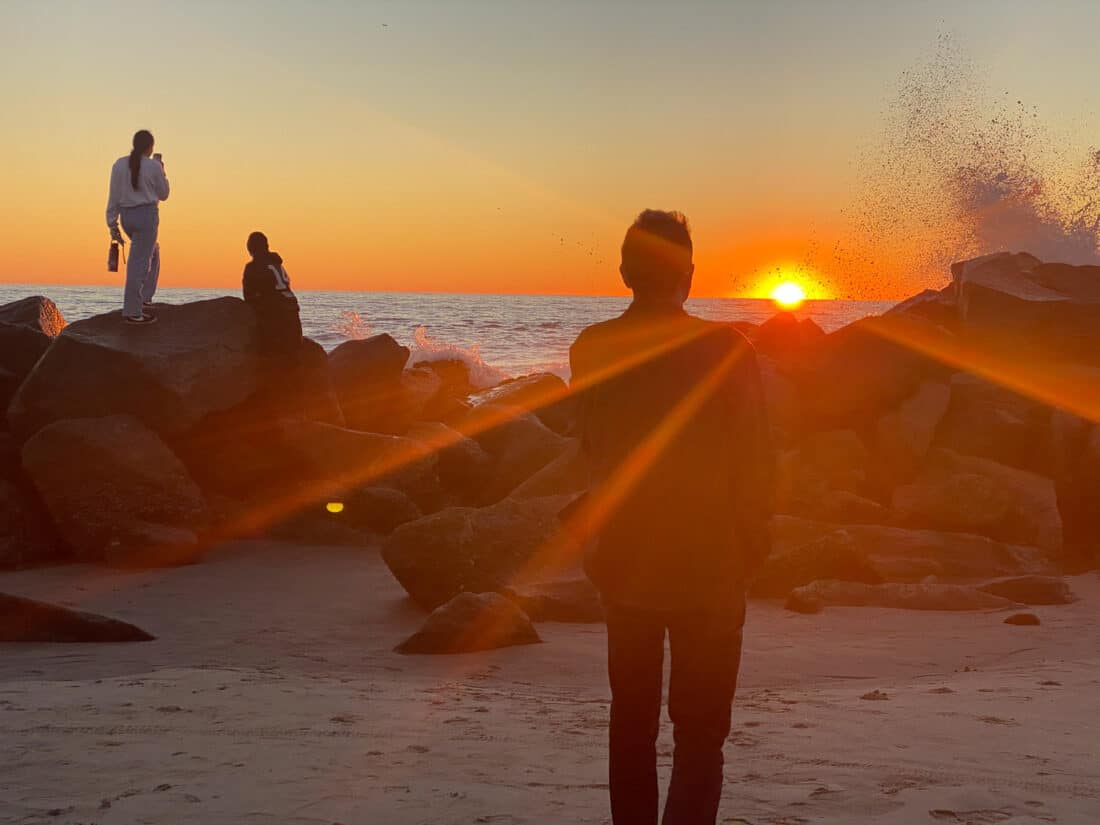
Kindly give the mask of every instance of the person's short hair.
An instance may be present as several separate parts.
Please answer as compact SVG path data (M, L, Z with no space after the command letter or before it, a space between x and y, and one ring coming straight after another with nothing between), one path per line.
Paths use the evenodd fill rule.
M673 284L691 268L693 247L688 219L680 212L647 209L640 213L627 231L621 249L623 272L629 276L635 289L660 288Z
M257 231L253 231L249 236L246 243L247 249L251 255L255 256L260 253L269 251L269 243L268 239L264 233Z

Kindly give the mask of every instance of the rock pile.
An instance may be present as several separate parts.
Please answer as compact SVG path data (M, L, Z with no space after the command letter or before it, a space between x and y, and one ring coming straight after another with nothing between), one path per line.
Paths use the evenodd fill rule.
M73 559L152 565L196 561L208 543L241 534L272 533L306 541L366 544L381 535L384 560L418 605L433 611L469 593L497 593L545 618L600 619L593 592L575 584L581 550L561 531L556 514L586 485L586 465L577 440L577 409L560 377L536 374L478 390L460 361L409 364L410 351L386 335L345 343L329 354L307 339L298 357L275 362L260 349L251 312L235 297L164 308L151 329L127 328L114 313L67 325L47 298L0 307L0 402L7 403L7 430L0 437L0 567ZM810 321L783 314L758 327L738 324L757 344L781 469L774 549L761 571L754 591L811 611L832 603L963 609L1022 603L1035 588L1057 603L1060 588L1035 578L1096 564L1100 515L1100 269L1041 263L1029 255L1004 253L956 264L949 288L926 291L880 315L826 334Z

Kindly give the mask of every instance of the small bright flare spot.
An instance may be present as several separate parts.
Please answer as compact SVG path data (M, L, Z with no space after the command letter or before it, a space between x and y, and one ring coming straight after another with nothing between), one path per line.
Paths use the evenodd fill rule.
M771 294L772 299L782 308L796 308L807 298L804 289L796 283L788 281L780 284L774 288Z
M344 509L344 502L330 502L326 504L326 509L329 513L336 514L342 513Z

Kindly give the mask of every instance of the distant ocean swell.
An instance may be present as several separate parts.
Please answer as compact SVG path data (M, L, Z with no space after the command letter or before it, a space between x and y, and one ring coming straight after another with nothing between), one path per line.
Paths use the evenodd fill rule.
M386 332L413 350L410 362L456 358L468 362L475 383L488 386L506 377L544 370L567 376L569 346L583 327L620 313L628 303L626 298L575 296L513 296L497 295L299 291L304 333L330 350L345 341ZM119 309L122 288L0 284L0 304L41 293L54 300L69 321ZM777 311L771 301L751 299L692 299L687 308L695 314L712 320L762 322ZM811 317L827 331L889 308L890 302L846 301L810 301L797 312L800 317ZM220 290L165 288L156 295L159 302L180 303L235 294Z

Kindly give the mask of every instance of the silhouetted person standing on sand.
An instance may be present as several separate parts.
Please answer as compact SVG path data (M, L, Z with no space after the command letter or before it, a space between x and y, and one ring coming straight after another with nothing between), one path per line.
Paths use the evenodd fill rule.
M601 592L607 612L608 666L612 697L610 728L610 797L614 825L655 825L659 819L656 749L662 698L662 663L667 632L671 654L668 712L674 726L675 748L672 777L664 813L664 825L707 825L716 821L723 778L723 745L728 735L741 651L746 581L768 548L768 521L772 512L774 464L756 356L749 342L732 327L695 318L684 311L694 272L691 235L683 215L649 210L641 213L624 237L621 273L635 300L620 317L585 329L571 348L572 383L580 398L582 443L589 459L591 487L578 513L595 540L585 568Z
M291 355L296 357L302 346L302 332L299 303L290 286L290 282L282 259L277 253L270 251L267 237L262 232L252 232L247 239L247 248L253 259L245 265L242 282L244 300L255 310L261 345L265 352L272 355Z
M159 245L157 241L159 226L159 202L168 199L170 189L160 155L153 155L154 136L146 130L140 130L133 136L133 148L130 154L117 160L112 167L106 214L106 221L114 241L124 244L118 220L131 240L124 291L123 316L125 321L132 324L151 324L157 317L147 310L156 292L160 269Z

